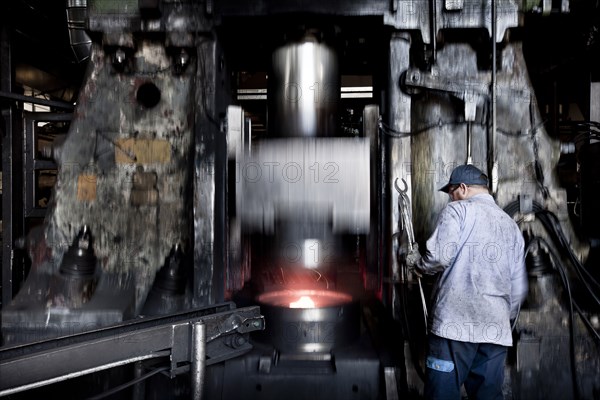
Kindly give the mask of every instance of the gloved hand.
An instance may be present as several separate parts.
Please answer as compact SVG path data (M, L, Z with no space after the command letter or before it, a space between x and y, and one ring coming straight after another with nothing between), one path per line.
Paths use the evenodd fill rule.
M419 251L418 243L414 243L413 245L413 249L408 252L405 258L405 261L408 268L414 272L418 272L419 271L415 271L415 267L420 261L422 257Z

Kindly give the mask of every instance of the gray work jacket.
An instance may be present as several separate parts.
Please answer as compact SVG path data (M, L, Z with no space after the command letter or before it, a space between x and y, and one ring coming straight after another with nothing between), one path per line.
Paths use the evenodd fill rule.
M524 241L521 231L513 219L497 206L492 196L488 194L478 194L468 199L450 202L440 213L436 228L426 244L426 253L416 267L423 274L434 274L440 272L432 292L432 310L429 323L431 333L448 339L476 343L492 343L508 346L512 345L511 323L526 295L528 287L526 270L524 262Z

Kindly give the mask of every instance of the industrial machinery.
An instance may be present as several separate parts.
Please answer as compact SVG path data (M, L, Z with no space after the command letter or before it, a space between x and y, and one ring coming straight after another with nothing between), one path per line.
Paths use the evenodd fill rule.
M597 257L599 213L595 205L600 99L597 55L586 59L585 101L560 101L530 69L543 70L544 59L527 57L528 45L542 43L536 35L553 18L577 26L569 17L587 15L584 54L598 54L599 5L584 1L448 0L257 1L221 0L67 0L65 7L73 50L80 59L87 59L87 70L75 105L57 100L45 102L68 123L68 134L45 151L57 165L58 174L43 222L2 249L24 248L31 267L18 292L6 299L4 292L15 260L3 264L0 364L0 393L19 400L67 390L78 398L221 399L417 399L422 395L428 297L433 280L412 277L403 260L413 241L423 246L448 198L438 192L456 165L470 163L487 172L496 202L519 223L526 241L530 292L513 327L514 343L506 363L505 399L591 399L600 397L600 274ZM2 89L7 112L18 112L17 103L29 99ZM15 146L5 139L2 160ZM27 156L35 162L35 143Z

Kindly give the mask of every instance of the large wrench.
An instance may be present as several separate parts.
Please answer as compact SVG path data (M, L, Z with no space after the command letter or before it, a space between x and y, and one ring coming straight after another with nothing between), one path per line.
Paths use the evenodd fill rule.
M398 191L399 195L398 201L402 225L407 234L409 252L413 250L415 241L414 236L414 231L412 221L412 215L410 207L410 200L407 195L408 187L406 181L402 178L404 189L402 189L397 185L398 177L394 182L395 189ZM427 331L427 323L428 315L426 302L420 276L417 275L417 279L421 298L425 324L426 333Z

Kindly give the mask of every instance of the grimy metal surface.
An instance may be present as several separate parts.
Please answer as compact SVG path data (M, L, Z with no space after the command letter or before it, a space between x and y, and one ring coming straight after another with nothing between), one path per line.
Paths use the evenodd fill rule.
M230 241L227 182L226 137L221 117L231 103L227 53L215 28L228 17L297 15L296 23L315 16L332 23L346 17L377 16L386 33L381 67L374 91L380 95L381 119L372 107L365 114L369 141L355 146L332 142L319 148L340 157L338 168L351 153L359 175L350 177L349 187L376 188L374 193L347 190L350 196L332 194L310 182L289 186L298 175L285 175L268 182L276 161L289 172L313 171L299 161L308 153L323 168L330 158L318 158L317 149L291 144L292 151L256 146L270 156L254 155L241 165L247 184L255 184L258 163L267 184L238 192L247 204L236 208L257 230L272 229L275 207L290 213L298 212L291 200L305 202L305 210L321 213L330 208L313 200L324 199L342 208L355 201L335 220L371 229L374 256L368 258L379 267L369 288L383 291L381 298L395 320L402 318L396 291L402 245L393 238L400 218L393 183L397 179L407 180L417 243L422 242L431 234L437 214L449 199L436 190L446 182L454 166L470 161L485 170L497 162L498 174L490 172L499 206L522 203L516 215L527 234L552 240L530 207L534 201L555 215L577 260L586 260L588 245L576 235L568 217L566 196L557 179L556 168L560 154L559 143L545 132L520 42L510 32L521 23L524 3L513 0L479 1L442 0L260 1L221 0L204 2L163 0L156 19L139 11L140 2L91 1L89 27L94 37L88 72L68 136L58 158L61 171L44 230L45 245L52 251L49 259L33 265L46 270L36 278L42 280L59 267L65 249L83 223L88 225L97 238L95 249L102 272L113 273L109 287L135 287L134 315L140 312L155 274L173 245L180 243L194 255L192 303L196 306L217 302L224 297L223 283L233 260L226 251L236 245ZM509 359L507 383L518 398L552 398L578 386L583 399L597 393L598 353L581 317L572 322L574 333L567 332L569 311L561 301L565 292L550 277L542 276L530 280L532 292L515 330L517 365ZM10 301L14 240L23 225L12 213L21 193L16 175L5 176L3 204L5 239L3 257L3 305ZM57 317L58 310L49 310L33 291L40 308L35 314L7 312L2 319L36 327L43 316ZM166 345L190 325L184 324L168 333L156 326L144 333L151 343ZM19 142L14 134L3 138L3 154L19 158ZM171 348L176 359L189 360L189 343ZM142 343L136 344L126 360L100 359L107 363L139 360ZM2 92L11 92L11 75L2 69ZM219 361L220 350L240 342L211 341L219 350L211 362ZM96 317L84 307L72 311L69 318ZM2 109L9 133L14 122L13 108ZM408 371L406 386L411 389L421 384L417 376ZM3 29L2 55L10 59L10 44ZM256 392L260 376L240 383ZM86 347L71 343L66 348L87 354ZM232 398L239 395L239 388L227 382ZM76 363L77 373L94 366ZM488 59L495 52L498 62L493 69ZM568 368L562 364L570 354L574 361ZM359 357L353 354L347 362L354 367ZM109 346L106 341L92 341L91 346ZM126 315L123 306L110 318ZM477 49L467 37L481 39ZM489 123L492 105L497 124ZM242 376L245 366L242 360L236 370ZM33 360L22 353L22 366ZM18 363L20 355L13 353L9 361ZM31 370L47 373L41 365ZM235 318L227 322L231 328L237 324ZM369 357L369 363L377 367L378 361ZM303 378L296 387L305 387Z

